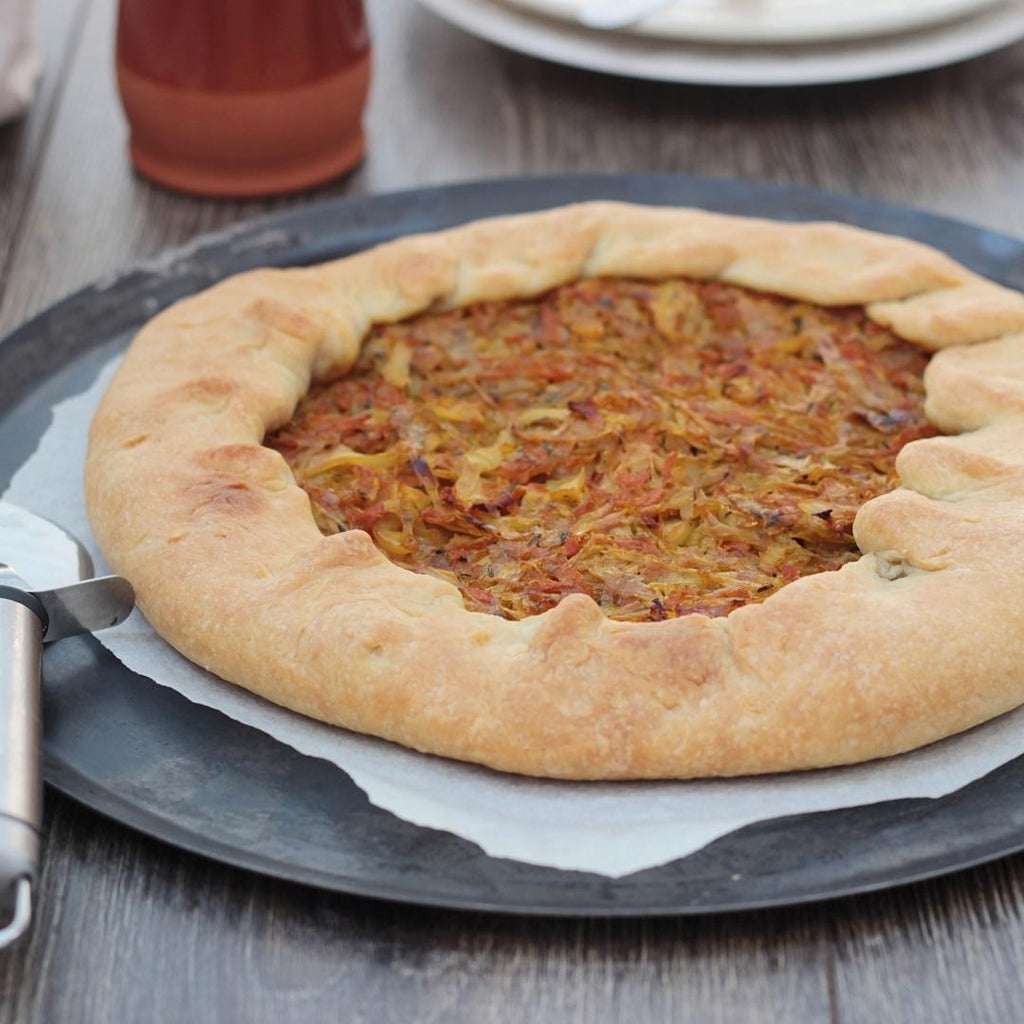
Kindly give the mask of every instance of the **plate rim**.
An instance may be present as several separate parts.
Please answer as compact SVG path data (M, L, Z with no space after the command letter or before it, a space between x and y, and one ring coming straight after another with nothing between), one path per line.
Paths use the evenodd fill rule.
M69 780L82 776L62 764L54 772L52 760L44 778L48 786L104 817L141 835L187 853L268 878L316 890L393 904L470 913L566 919L625 919L721 916L819 904L903 888L964 872L1024 852L1024 834L1009 847L986 851L958 863L955 868L941 867L908 872L892 880L884 880L805 894L781 900L771 897L680 909L676 906L638 908L624 907L579 908L575 906L510 904L506 902L433 896L384 884L363 882L351 877L341 878L313 868L295 868L285 871L279 862L257 854L248 854L219 841L201 837L152 812L112 798L93 801L82 794L91 788L87 782L78 789ZM833 812L815 812L798 817L822 816ZM618 880L596 875L612 886Z
M843 32L828 27L829 12L811 9L810 15L815 23L809 26L801 24L801 9L777 13L783 24L763 24L759 32L749 20L745 25L742 18L720 19L716 23L712 12L705 7L706 18L687 16L684 3L676 3L673 8L655 12L631 26L618 30L633 35L658 39L676 39L680 41L751 45L795 45L865 40L874 36L915 31L974 14L1003 2L1005 0L930 0L930 9L913 11L906 8L894 8L890 0L875 0L872 19L859 24L853 21ZM568 23L572 27L584 27L577 19L584 0L501 0L505 4ZM830 0L834 13L849 14L850 5L836 0Z
M690 44L688 57L685 42L579 28L542 14L504 7L500 0L418 0L420 5L450 25L501 48L568 67L620 77L679 84L739 88L778 88L834 85L893 77L963 62L1010 46L1024 38L1024 5L1018 0L1006 0L1008 6L985 9L954 21L914 32L880 37L867 41L877 50L878 42L933 35L937 54L908 60L905 51L895 47L896 56L870 62L871 45L815 43L804 46L725 44ZM775 52L770 74L764 67L737 71L753 52ZM858 69L843 62L840 46L867 52L869 66ZM824 51L818 71L811 73L804 61L811 50ZM710 49L718 52L717 62L700 64L700 54ZM964 34L964 26L972 22L977 39ZM606 36L615 36L616 47L607 44ZM986 27L985 19L1002 19ZM564 52L567 38L570 52Z

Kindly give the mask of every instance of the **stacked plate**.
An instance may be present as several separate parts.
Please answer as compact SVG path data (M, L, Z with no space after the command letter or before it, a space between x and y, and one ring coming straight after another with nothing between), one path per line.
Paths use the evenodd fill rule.
M658 80L720 85L779 86L862 80L937 67L987 53L1024 39L1024 0L713 0L521 0L419 0L424 6L465 30L506 47L560 63L627 76Z

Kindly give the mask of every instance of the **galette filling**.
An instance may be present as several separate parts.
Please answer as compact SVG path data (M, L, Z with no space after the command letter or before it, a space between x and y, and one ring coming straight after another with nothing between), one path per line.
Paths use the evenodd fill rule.
M568 284L535 299L483 303L374 328L349 374L313 389L287 424L265 441L284 455L308 496L321 531L365 530L392 562L458 585L468 608L516 619L548 610L569 593L588 593L614 620L660 620L693 612L716 616L767 597L797 577L837 569L860 555L851 535L854 516L861 504L897 485L894 458L905 442L936 433L922 415L926 353L871 322L860 308L824 308L720 283L591 279Z

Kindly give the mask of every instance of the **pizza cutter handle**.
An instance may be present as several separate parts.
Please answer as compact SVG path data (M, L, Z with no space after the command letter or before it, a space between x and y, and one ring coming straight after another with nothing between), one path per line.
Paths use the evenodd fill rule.
M42 641L46 626L46 614L40 602L32 595L9 587L0 587L0 916L0 947L10 944L27 929L30 917L31 888L37 876L42 805L42 788L40 768L41 732L41 677Z

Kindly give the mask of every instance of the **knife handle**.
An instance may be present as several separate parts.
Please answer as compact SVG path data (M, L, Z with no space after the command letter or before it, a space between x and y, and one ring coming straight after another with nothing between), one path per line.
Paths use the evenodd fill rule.
M46 613L33 595L5 587L0 589L0 904L5 905L12 916L6 927L0 927L0 947L12 941L28 926L30 888L37 874L42 805L42 789L40 767L41 726L41 674L42 640L46 625Z

